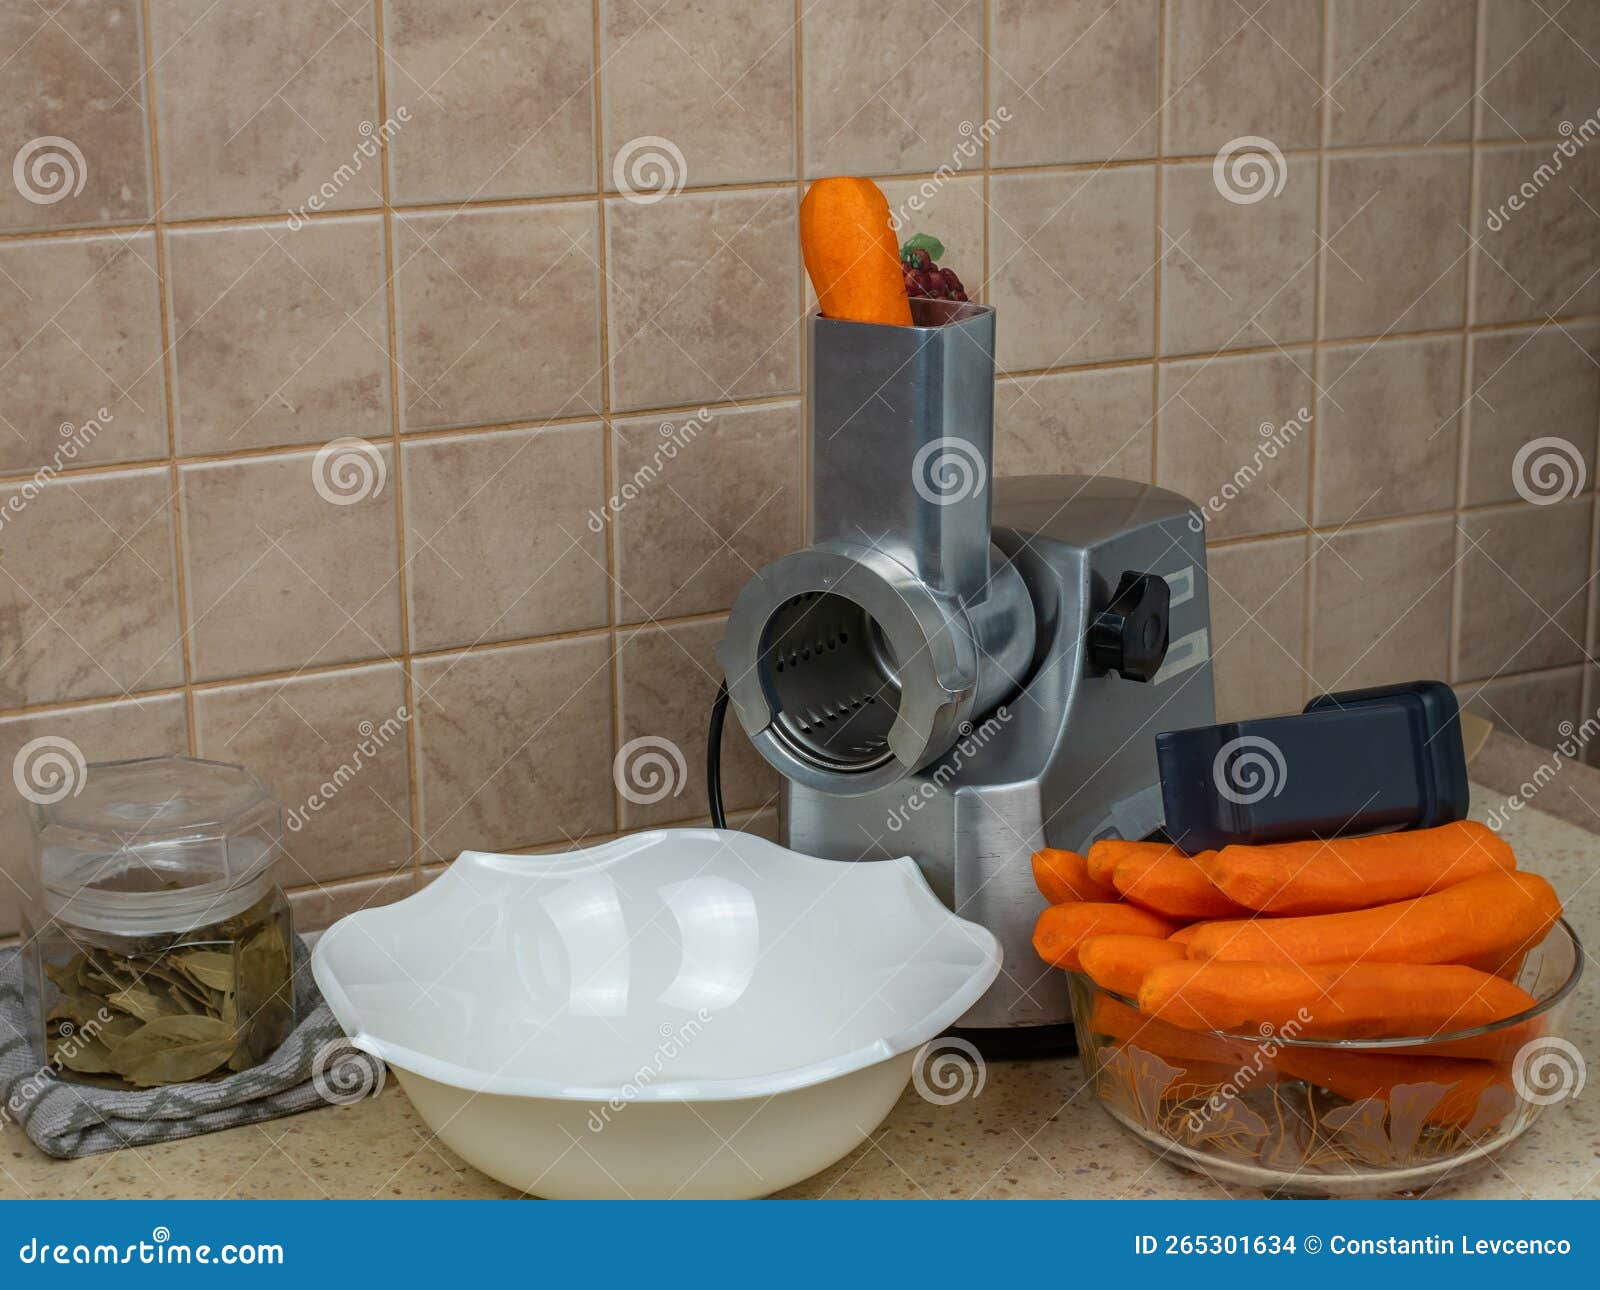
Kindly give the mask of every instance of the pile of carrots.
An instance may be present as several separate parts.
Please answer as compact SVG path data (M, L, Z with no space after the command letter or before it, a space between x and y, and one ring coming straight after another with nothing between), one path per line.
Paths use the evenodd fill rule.
M1252 1044L1213 1031L1313 1040L1427 1039L1503 1021L1536 1006L1534 998L1514 983L1524 958L1561 916L1561 902L1546 879L1519 870L1509 845L1481 824L1465 821L1430 829L1354 838L1229 847L1192 856L1169 844L1105 840L1083 855L1051 848L1033 854L1034 880L1050 904L1037 921L1033 945L1047 963L1085 975L1098 986L1090 1030L1187 1066L1238 1066ZM1505 1062L1538 1031L1536 1019L1487 1035L1407 1045L1397 1053L1280 1046L1272 1054L1275 1070L1351 1098L1384 1097L1396 1084L1439 1083L1453 1088L1429 1118L1465 1123L1487 1086L1507 1083Z

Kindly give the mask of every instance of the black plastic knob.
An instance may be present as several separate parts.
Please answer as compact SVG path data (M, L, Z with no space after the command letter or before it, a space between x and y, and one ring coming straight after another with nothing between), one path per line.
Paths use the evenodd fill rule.
M1115 593L1109 603L1095 615L1088 629L1086 644L1090 660L1101 669L1116 672L1125 679L1148 683L1159 670L1168 650L1170 590L1163 578L1154 573L1123 572Z

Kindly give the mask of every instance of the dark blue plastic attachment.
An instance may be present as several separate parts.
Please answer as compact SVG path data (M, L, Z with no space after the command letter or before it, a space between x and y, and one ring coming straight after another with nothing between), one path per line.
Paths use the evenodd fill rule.
M1155 738L1168 836L1189 854L1237 843L1258 843L1435 826L1464 818L1470 802L1457 699L1448 685L1434 680L1320 695L1300 713L1161 733Z

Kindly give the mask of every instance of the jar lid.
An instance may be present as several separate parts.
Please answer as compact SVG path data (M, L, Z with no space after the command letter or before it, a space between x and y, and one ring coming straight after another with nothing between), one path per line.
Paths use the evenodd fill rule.
M134 934L188 927L229 917L256 899L281 849L281 806L258 779L242 766L183 755L89 764L74 794L35 808L36 862L47 913L58 920L101 930Z

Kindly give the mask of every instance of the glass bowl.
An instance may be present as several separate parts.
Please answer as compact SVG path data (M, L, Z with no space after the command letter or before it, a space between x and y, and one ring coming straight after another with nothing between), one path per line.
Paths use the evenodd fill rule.
M1443 1179L1482 1165L1524 1133L1546 1107L1575 1094L1582 1077L1582 1055L1564 1036L1583 953L1573 929L1562 919L1524 959L1515 980L1537 1000L1536 1006L1493 1025L1422 1038L1335 1041L1298 1038L1292 1025L1251 1034L1185 1030L1138 1014L1132 1000L1099 987L1081 973L1070 977L1076 1034L1089 1085L1110 1116L1164 1158L1223 1182L1281 1195L1366 1196L1425 1191Z

